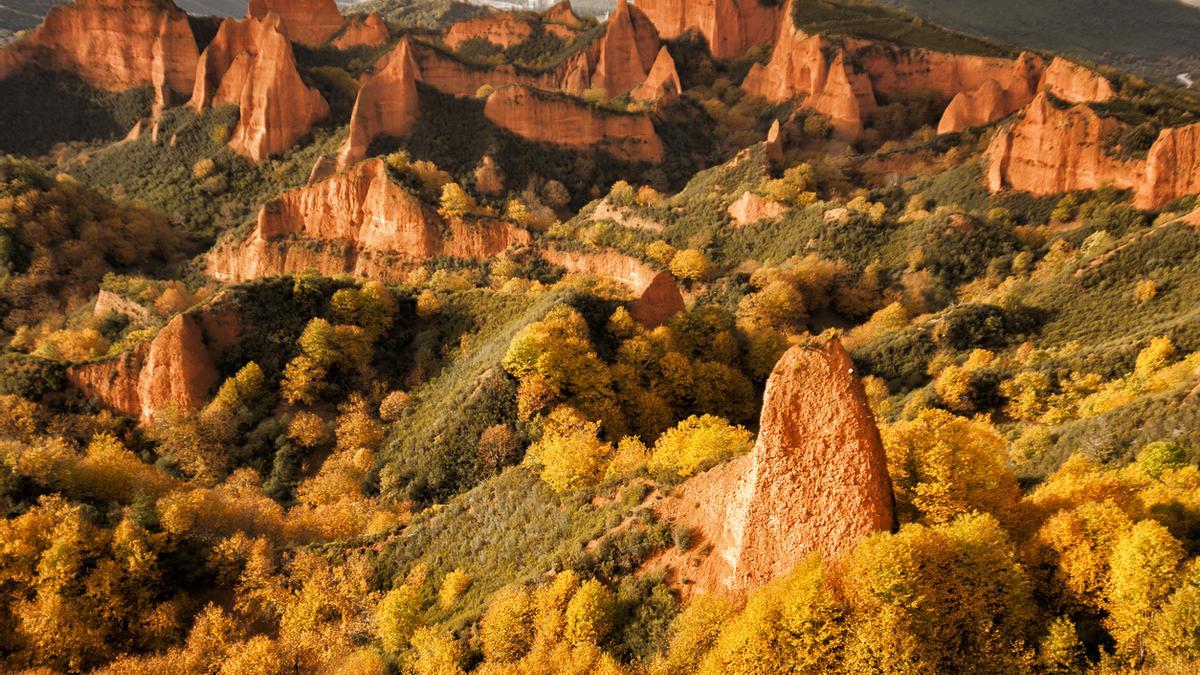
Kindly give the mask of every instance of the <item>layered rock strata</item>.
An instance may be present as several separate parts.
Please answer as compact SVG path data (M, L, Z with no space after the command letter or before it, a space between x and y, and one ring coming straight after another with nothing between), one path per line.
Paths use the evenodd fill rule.
M657 163L663 159L664 147L648 114L609 111L594 107L578 99L519 86L510 86L498 90L489 97L484 108L485 116L495 124L529 140L582 150L596 149L623 161Z
M481 260L497 255L510 247L529 243L527 231L494 219L442 221L435 210L389 178L387 167L382 159L372 159L309 187L286 193L262 208L255 228L247 237L224 240L207 256L207 274L221 280L237 282L256 278L298 273L311 269L325 276L350 275L387 281L398 281L418 263L438 256Z

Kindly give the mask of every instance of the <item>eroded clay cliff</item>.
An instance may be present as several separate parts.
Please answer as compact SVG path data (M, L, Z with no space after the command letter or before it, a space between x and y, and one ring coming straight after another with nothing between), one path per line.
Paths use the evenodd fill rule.
M1027 52L1014 59L946 53L850 38L831 39L803 32L785 12L774 51L767 65L754 64L743 84L744 91L777 103L802 97L802 105L829 116L836 135L853 141L861 136L865 124L878 106L877 95L892 99L932 95L950 103L939 127L943 133L991 123L1020 109L1033 98L1045 67L1041 58Z
M689 480L657 508L676 522L697 528L713 548L697 569L679 571L703 590L741 595L787 573L810 552L821 552L828 561L842 556L868 535L895 527L894 499L881 439L861 384L849 356L836 339L820 346L797 346L788 351L777 364L766 386L758 440L751 454Z
M582 150L597 149L621 160L657 163L663 159L664 147L648 114L610 111L595 107L575 98L536 90L521 86L508 86L498 90L489 97L484 109L485 115L495 124L529 140Z
M380 14L373 12L364 16L360 15L353 17L347 21L345 26L331 43L335 48L344 50L359 47L372 47L384 45L388 42L391 36L390 31Z
M599 56L590 87L604 90L609 97L621 96L639 85L646 79L660 49L660 39L654 26L641 10L628 4L626 0L618 0L615 10L610 14L604 35L599 46Z
M372 159L314 185L287 193L262 207L256 228L245 237L223 240L207 257L207 273L224 281L243 281L255 278L290 274L312 269L327 277L345 274L388 281L399 281L415 264L434 257L484 259L497 255L510 247L529 243L529 233L508 223L492 219L443 221L433 208L390 179L386 165L381 159Z
M647 101L668 101L682 94L682 85L676 67L676 63L665 45L659 51L651 68L645 79L632 91L631 96L634 100Z
M596 276L621 284L630 290L636 298L629 308L634 319L647 328L655 328L666 323L675 315L685 309L683 295L675 279L669 272L656 270L640 260L614 251L592 252L568 251L552 248L542 252L542 257L549 262L564 268L571 273Z
M419 113L419 102L416 82L420 76L407 38L403 38L389 54L375 66L375 72L365 78L358 93L351 117L348 136L339 151L338 167L344 169L366 157L371 141L380 135L399 137L408 135L416 123Z
M329 115L328 104L316 89L305 84L300 76L292 47L280 15L268 13L261 18L249 18L239 21L228 19L223 22L215 38L200 57L191 104L196 110L228 103L237 104L240 109L240 118L228 144L233 150L255 162L288 149L311 130L314 124Z
M218 299L208 305L176 316L151 340L113 358L72 367L66 373L73 386L86 396L97 399L112 409L147 423L171 409L184 413L198 411L207 401L220 380L215 361L223 351L241 339L241 321Z
M1057 56L1044 73L1039 89L1052 94L1065 101L1077 103L1100 102L1111 100L1116 94L1111 82L1101 75L1089 69Z
M763 3L758 0L641 0L636 4L653 22L664 39L673 39L694 28L704 36L713 55L719 58L737 58L754 46L769 43L775 38L778 23L785 12L776 4Z
M70 72L98 88L114 91L155 84L155 69L160 72L159 78L166 91L186 96L191 91L198 55L197 45L186 14L169 0L77 0L73 3L53 7L42 24L19 41L0 49L0 79L29 66L35 66L48 70Z
M311 46L323 45L342 29L345 21L339 11L335 0L249 0L247 17L262 20L271 12L280 16L288 36L293 40Z

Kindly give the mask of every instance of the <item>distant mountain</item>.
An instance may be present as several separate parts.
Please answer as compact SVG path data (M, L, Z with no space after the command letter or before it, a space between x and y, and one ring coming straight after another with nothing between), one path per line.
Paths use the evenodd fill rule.
M1200 0L979 0L880 0L880 4L903 7L947 27L1023 47L1055 51L1079 58L1128 70L1143 76L1169 81L1182 72L1200 72L1200 52L1197 48L1197 37L1200 33Z

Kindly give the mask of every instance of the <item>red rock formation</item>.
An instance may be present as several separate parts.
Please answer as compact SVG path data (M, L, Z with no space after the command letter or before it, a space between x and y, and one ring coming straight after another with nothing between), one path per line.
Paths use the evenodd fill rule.
M171 408L193 413L206 403L219 378L215 357L240 339L240 322L232 313L218 308L219 302L206 307L178 315L151 340L112 359L73 367L67 371L68 379L85 395L103 401L108 407L147 423Z
M0 78L6 77L31 64L48 70L72 72L97 88L114 91L156 84L155 71L163 90L187 95L191 90L198 56L197 45L186 15L169 0L78 0L71 4L60 5L51 9L42 25L17 42L0 49Z
M318 91L304 84L300 77L293 51L279 15L268 13L262 19L225 20L213 41L201 56L191 105L196 109L230 103L240 105L240 118L229 144L232 149L255 162L284 151L309 132L314 124L328 115L329 107Z
M845 51L819 36L809 37L800 31L787 28L791 25L788 19L768 66L756 64L750 69L742 88L748 93L762 97L772 102L781 102L804 96L803 106L829 116L831 125L839 137L853 140L861 137L865 120L876 108L874 91L867 76L848 64Z
M978 89L958 93L944 112L938 128L938 133L950 133L993 123L1017 111L1029 103L1035 95L1038 83L1042 76L1044 64L1041 58L1026 52L1021 55L999 79L988 79Z
M1157 209L1176 199L1200 193L1200 123L1184 127L1164 129L1148 152L1143 180L1136 190L1134 206L1144 209Z
M390 31L380 14L374 12L365 16L359 15L350 19L340 34L333 40L332 44L336 49L344 50L359 47L374 47L386 44L390 38Z
M733 220L736 227L745 227L766 220L776 220L788 211L785 205L775 201L767 199L751 192L747 191L726 210Z
M506 49L523 43L533 35L540 20L535 14L503 12L455 23L448 28L444 38L445 44L450 48L457 51L467 42L476 38L481 38L501 48Z
M855 39L832 40L810 35L795 27L786 11L776 47L767 66L754 65L743 84L744 90L773 102L781 102L804 96L804 106L830 116L836 135L853 141L861 136L864 122L877 108L876 94L897 98L932 94L951 103L939 129L944 133L993 122L1021 108L1033 98L1045 65L1038 56L1024 52L1017 60L944 53Z
M737 58L754 46L771 42L776 36L778 23L785 14L779 7L766 5L757 0L640 0L637 5L654 23L663 38L673 39L695 27L706 39L713 55L719 58Z
M1121 128L1121 123L1111 118L1102 118L1086 105L1077 105L1065 110L1058 110L1045 94L1039 94L1012 126L997 133L988 150L989 161L988 182L991 190L996 191L1009 187L1037 194L1054 194L1067 191L1093 189L1107 183L1124 188L1134 188L1141 182L1144 169L1139 162L1127 162L1109 156L1105 150L1104 139Z
M701 589L738 595L747 593L790 571L800 560L816 550L833 560L851 550L865 536L894 527L894 499L881 440L854 365L837 339L821 347L793 347L777 364L766 387L758 440L751 454L685 482L676 496L657 507L667 516L698 529L714 548L696 572Z
M546 11L543 16L545 21L550 24L559 25L567 28L573 32L581 30L586 27L586 22L584 21L574 13L570 0L563 0Z
M249 0L248 18L262 20L270 13L278 14L282 19L287 35L295 41L311 46L321 46L342 29L345 20L338 10L335 0Z
M419 114L419 103L416 82L420 75L413 59L408 37L401 40L388 56L376 65L375 73L366 78L358 93L351 117L348 136L339 152L338 165L341 170L365 158L371 141L379 135L400 137L409 134L416 122Z
M666 323L676 314L685 309L682 293L673 276L668 272L656 270L639 260L613 251L594 253L567 251L551 248L541 254L546 261L564 268L571 273L597 276L620 284L630 289L637 298L629 309L634 319L647 328L655 328Z
M659 35L650 20L638 9L628 4L627 0L618 0L616 7L609 17L604 36L600 44L599 58L591 83L591 87L602 89L611 97L617 97L629 92L645 80L660 48Z
M527 244L529 233L504 222L489 220L465 222L456 218L444 224L435 211L389 178L385 163L375 158L315 185L286 193L263 207L256 228L246 238L225 240L208 254L207 273L221 280L242 281L259 277L285 275L312 269L326 276L346 274L389 281L399 280L414 264L438 256L478 259L493 257L511 246Z
M619 159L628 161L657 162L662 160L664 148L648 114L611 112L599 109L573 98L541 92L526 87L510 86L498 90L489 97L484 109L485 114L492 122L529 140L580 149L598 149Z
M452 56L419 42L413 42L412 51L423 82L445 93L463 97L473 97L484 84L499 88L506 85L519 84L550 90L561 90L580 93L587 88L591 75L587 51L581 52L556 69L548 71L531 72L508 64L487 68L465 64ZM568 86L568 82L574 82L573 86Z
M645 80L633 90L631 97L636 100L645 101L668 101L678 96L682 91L682 85L676 69L676 64L665 45L660 50Z
M775 163L779 163L783 161L784 155L784 140L781 125L778 119L773 121L764 144L768 161Z
M1045 71L1038 89L1050 93L1061 99L1071 102L1080 103L1108 101L1116 96L1113 86L1108 79L1091 70L1057 56Z

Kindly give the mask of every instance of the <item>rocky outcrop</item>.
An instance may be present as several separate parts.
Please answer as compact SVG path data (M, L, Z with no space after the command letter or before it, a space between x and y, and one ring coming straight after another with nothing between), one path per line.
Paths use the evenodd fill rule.
M381 46L387 43L391 37L390 32L381 15L375 11L365 16L359 15L349 19L339 35L335 37L331 44L337 49L344 50L359 47L372 47Z
M705 591L742 595L788 572L807 555L819 551L827 560L838 559L868 535L895 527L894 499L881 439L853 363L837 339L820 346L797 346L788 351L776 365L766 387L758 439L751 454L687 481L679 488L678 494L660 503L657 510L679 523L697 529L713 548L696 570L684 571Z
M113 292L101 289L98 294L93 309L93 317L101 318L109 314L116 314L125 317L135 323L144 323L150 320L150 313L148 309L137 303Z
M339 11L335 0L249 0L248 17L262 21L270 12L280 16L288 36L293 40L309 46L321 46L342 29L345 21Z
M831 125L839 138L854 139L861 137L866 119L876 108L875 93L867 76L850 65L844 50L819 36L808 36L795 29L787 30L788 21L768 65L754 64L743 83L743 90L772 102L783 102L804 96L803 106L829 116Z
M177 315L152 339L114 358L69 368L67 375L73 386L86 396L97 399L113 409L147 424L170 409L193 413L205 404L219 380L216 360L222 352L241 339L240 321L232 312L221 308L218 300L208 306Z
M1156 209L1182 197L1200 193L1200 123L1184 127L1164 129L1148 152L1144 177L1135 194L1134 206L1144 209Z
M486 259L530 240L527 232L507 223L491 219L442 221L435 210L389 178L385 162L374 158L312 186L287 193L262 207L256 228L245 238L225 240L208 254L207 274L224 281L242 281L260 277L294 274L310 268L325 276L349 275L396 282L416 264L435 257Z
M416 123L419 113L419 103L416 82L419 76L408 38L403 38L387 57L376 65L375 73L367 77L359 90L350 120L349 133L339 152L338 167L344 169L365 158L370 144L379 135L399 137L408 135Z
M448 28L443 41L450 48L456 51L469 41L476 38L485 40L503 49L521 45L535 33L540 18L533 14L510 12L500 12L456 23Z
M1111 82L1098 73L1057 56L1045 71L1039 86L1039 90L1047 92L1065 101L1076 103L1101 102L1111 100L1116 94Z
M891 99L931 95L950 103L939 129L946 133L993 122L1024 107L1033 98L1045 65L1038 56L1024 52L1017 60L945 53L856 39L830 39L806 33L793 25L791 18L784 18L772 58L766 65L754 64L743 83L743 90L776 103L803 97L803 106L829 116L836 135L852 141L859 138L876 107L878 94Z
M705 38L713 55L718 58L737 58L753 46L769 43L775 38L779 21L787 14L777 5L769 5L756 0L641 0L636 4L653 22L664 39L673 39L692 29L698 30Z
M597 149L621 160L656 163L663 159L664 147L648 114L609 111L594 107L578 99L519 86L510 86L498 90L488 98L484 111L487 118L497 125L529 140L582 150Z
M29 66L73 73L95 87L112 91L159 84L163 91L186 95L191 91L198 55L197 45L186 14L168 0L77 0L73 3L52 7L42 25L18 41L0 49L0 79Z
M509 85L518 85L551 91L560 91L578 95L589 89L603 89L611 97L622 95L643 84L655 63L660 47L660 40L652 22L636 7L621 3L610 17L603 35L582 46L555 68L534 70L508 63L492 66L467 63L438 47L414 42L413 55L422 74L423 82L441 91L458 96L474 96L484 84L497 88ZM541 17L534 14L497 14L451 26L445 40L447 47L459 47L471 38L482 37L499 45L522 42L539 27L566 39L574 38L585 24L571 13L569 5L563 2ZM664 65L657 75L664 83L671 78Z
M549 90L560 90L580 93L587 88L591 75L587 52L581 52L556 69L534 72L509 64L487 67L464 63L453 56L431 46L415 41L412 45L412 51L423 82L445 93L463 97L473 97L484 84L498 87L517 84Z
M1067 191L1093 189L1107 183L1123 188L1133 188L1141 182L1144 169L1136 162L1123 161L1110 156L1105 149L1105 138L1122 128L1119 121L1101 117L1086 105L1076 105L1066 109L1058 109L1045 94L1040 94L1027 108L1018 120L1008 128L998 132L989 146L988 184L992 191L998 191L1006 187L1038 194L1053 194Z
M1094 189L1105 185L1134 190L1134 207L1147 210L1157 209L1176 199L1200 193L1200 124L1162 130L1144 159L1121 159L1110 154L1111 140L1128 127L1115 118L1101 116L1086 103L1060 107L1045 92L1036 98L1010 127L998 131L988 149L988 184L993 193L1009 188L1040 195L1050 195L1068 191Z
M599 57L590 87L604 90L610 98L624 95L645 81L660 49L660 39L652 22L638 9L628 4L627 0L618 0L615 10L609 16L605 33L599 47Z
M255 162L285 151L312 129L313 125L329 114L329 106L316 89L306 85L300 77L292 47L280 16L272 12L260 18L250 18L240 21L228 19L223 22L215 38L200 57L191 104L196 110L228 103L238 104L241 117L228 144L233 150Z
M594 253L567 251L551 248L541 254L547 262L564 268L570 273L597 276L622 285L632 291L636 299L630 306L630 312L634 319L647 328L655 328L666 323L676 314L685 309L682 293L675 279L669 272L656 270L640 260L612 251Z
M682 93L682 85L676 69L676 64L665 45L660 50L648 74L641 84L632 91L631 96L634 100L655 102L672 100Z
M743 195L728 208L727 212L732 219L736 227L745 227L766 220L776 220L788 211L784 204L765 198L747 190Z
M581 30L586 27L586 22L575 14L570 0L563 0L546 11L543 16L544 19L547 24L562 26L573 32Z
M1006 72L1002 71L997 79L989 79L973 91L961 91L951 101L940 120L938 134L958 132L970 128L991 124L1021 109L1034 98L1043 71L1044 63L1041 58L1024 52Z

